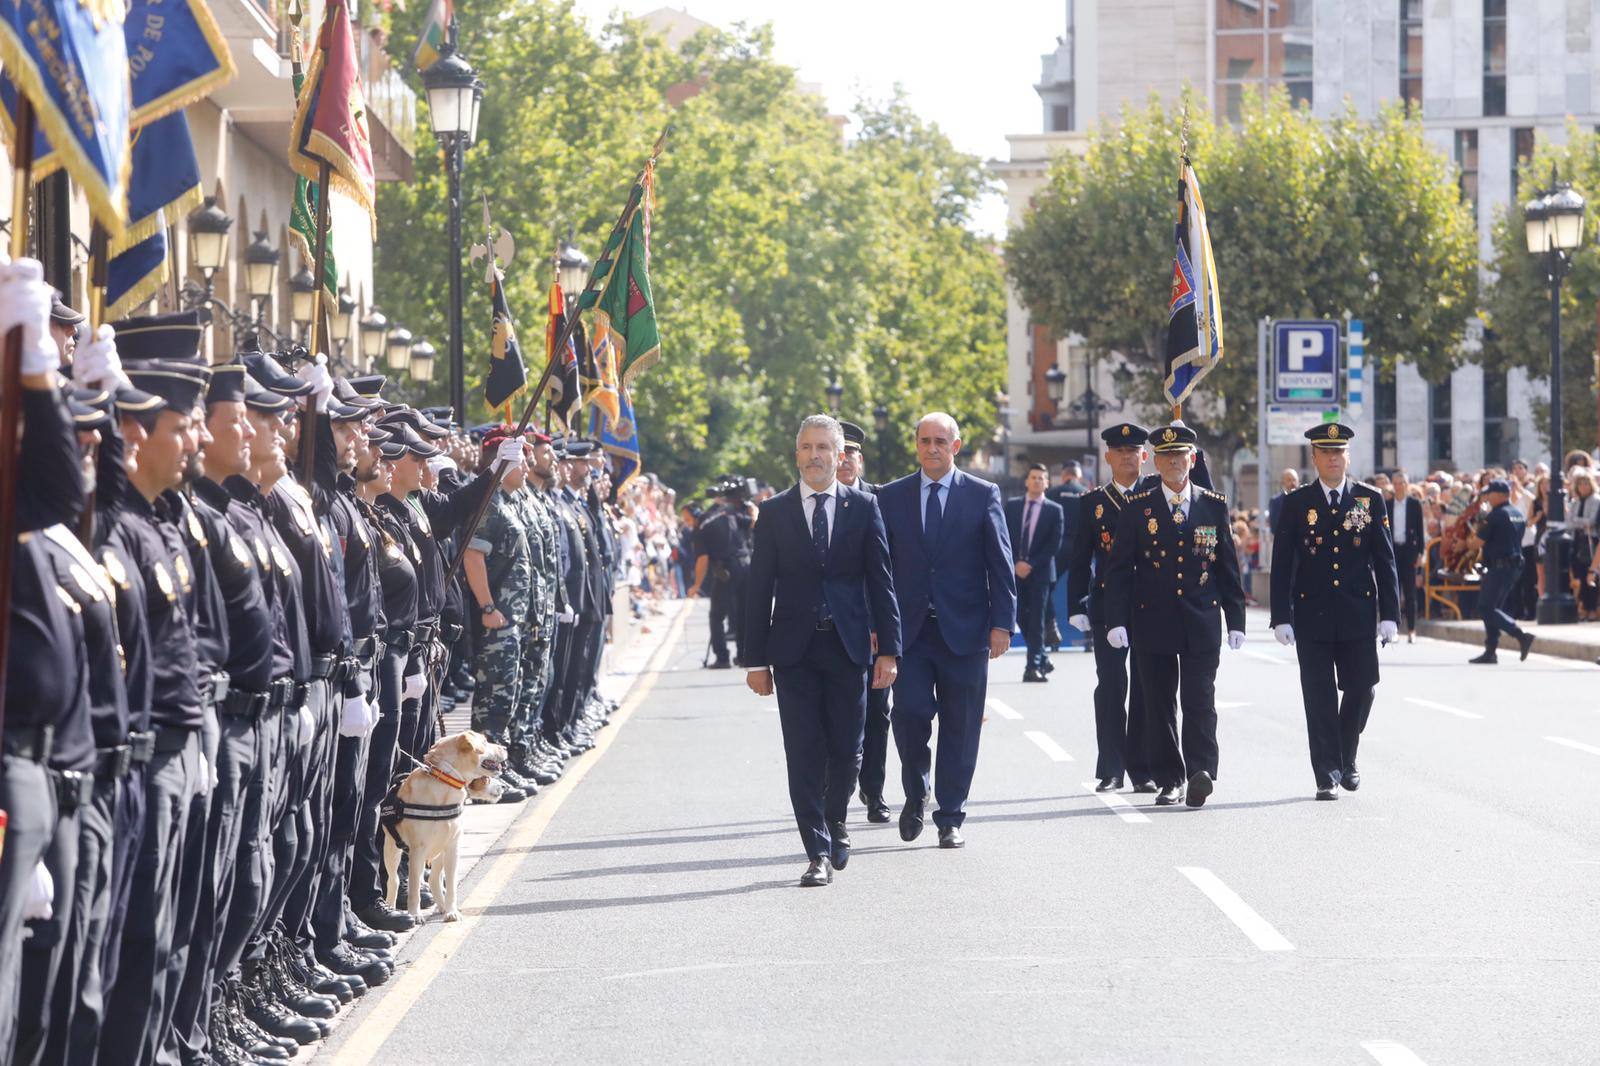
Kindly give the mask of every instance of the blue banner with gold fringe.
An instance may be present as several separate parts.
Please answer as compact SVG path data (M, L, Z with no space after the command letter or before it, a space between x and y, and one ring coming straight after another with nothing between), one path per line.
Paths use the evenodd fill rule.
M124 28L132 92L131 126L136 128L182 109L231 79L235 72L231 52L205 0L131 0Z
M133 162L128 191L128 223L122 237L112 242L111 251L115 253L146 240L159 228L164 228L163 211L169 217L178 217L202 199L200 170L185 113L176 112L149 124L134 132Z
M104 320L115 321L132 315L155 294L168 277L168 242L164 217L158 213L150 236L113 256L107 264Z
M614 420L597 406L591 406L591 435L600 442L603 451L615 458L614 492L618 492L641 471L641 457L635 413L630 390L624 386L618 393L619 414Z

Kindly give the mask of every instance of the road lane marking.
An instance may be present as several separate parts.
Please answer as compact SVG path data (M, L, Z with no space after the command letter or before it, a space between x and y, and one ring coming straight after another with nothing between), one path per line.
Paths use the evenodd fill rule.
M1251 702L1223 701L1216 701L1214 704L1215 709L1219 710L1240 708L1252 706Z
M1295 661L1275 655L1249 648L1243 648L1242 653L1253 658L1278 665L1292 665Z
M1128 800L1114 792L1095 792L1097 782L1083 782L1081 786L1092 793L1122 820L1131 824L1150 824L1150 819L1131 804Z
M1600 748L1564 737L1546 736L1546 740L1565 747L1595 755L1600 756Z
M1409 696L1403 698L1408 702L1418 706L1436 710L1466 719L1478 720L1483 718L1483 715L1459 709L1449 705L1422 698Z
M1207 868L1181 866L1176 868L1208 897L1258 948L1264 951L1294 951L1293 945Z
M1053 739L1043 732L1030 730L1023 733L1053 761L1058 762L1069 762L1074 761L1071 755L1059 746Z
M1382 1066L1426 1066L1422 1059L1401 1044L1387 1040L1362 1041L1361 1047L1365 1050Z
M462 920L442 925L408 968L389 985L368 1014L354 1025L345 1040L326 1057L335 1066L349 1066L377 1061L381 1048L483 918L485 910L508 885L567 798L610 747L636 709L641 706L663 673L670 658L681 652L682 634L694 601L686 600L662 643L651 656L647 666L612 717L610 727L598 735L595 747L569 764L567 771L544 795L543 800L510 826L502 840L505 848L470 889L461 904Z
M985 701L989 709L1002 718L1012 720L1018 720L1022 718L1022 714L1018 712L1006 703L998 699L990 698Z

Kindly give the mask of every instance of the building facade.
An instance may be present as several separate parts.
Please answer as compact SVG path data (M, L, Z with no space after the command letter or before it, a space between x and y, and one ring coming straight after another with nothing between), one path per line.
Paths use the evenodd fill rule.
M1457 165L1462 196L1474 205L1485 271L1496 213L1532 192L1517 189L1517 167L1541 141L1563 142L1569 122L1594 128L1600 113L1600 0L1065 0L1066 31L1041 62L1042 133L1012 136L1010 158L991 167L1006 185L1011 221L1018 222L1041 185L1052 153L1082 149L1088 130L1154 94L1174 100L1186 84L1204 91L1219 118L1239 118L1248 88L1282 87L1321 118L1352 111L1367 118L1398 99L1419 107L1426 138ZM1462 469L1544 457L1545 441L1532 420L1532 400L1547 393L1547 382L1466 364L1441 383L1430 383L1403 360L1390 381L1372 381L1357 423L1359 446L1352 455L1358 474L1400 466L1410 471ZM1082 346L1039 330L1013 295L1007 314L1013 450L1033 457L1076 458L1098 451L1089 410L1119 402L1115 359L1094 366ZM1230 323L1231 357L1254 360L1254 323ZM1045 376L1054 365L1067 374L1066 398L1058 405L1049 399ZM1253 463L1235 465L1236 493L1255 499ZM1270 466L1305 466L1300 448L1274 448ZM1467 344L1473 344L1476 322L1467 324Z

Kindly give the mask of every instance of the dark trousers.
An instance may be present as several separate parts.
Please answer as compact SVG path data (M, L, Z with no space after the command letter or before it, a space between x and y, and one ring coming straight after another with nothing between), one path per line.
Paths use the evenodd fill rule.
M326 679L312 682L308 689L306 706L312 717L310 741L305 757L305 776L297 824L301 844L296 859L295 884L285 905L283 920L287 934L303 947L311 943L309 920L313 905L322 888L321 875L323 858L327 850L331 817L331 798L338 725L337 717L342 707L342 695L334 696Z
M1538 549L1536 545L1530 545L1522 549L1523 565L1520 576L1504 606L1514 618L1522 620L1535 620L1540 590L1538 586Z
M351 907L359 911L382 897L381 864L382 847L377 808L387 791L394 771L401 715L399 694L406 657L405 653L387 649L379 664L374 695L379 703L380 717L369 738L362 794L359 807L346 893Z
M64 1064L93 1063L103 1014L103 959L112 892L115 818L119 781L107 778L97 780L92 801L80 810L77 879L72 912L67 928L68 944L64 959L76 961L75 973L64 962L53 993L51 1024L43 1062Z
M176 873L176 907L173 926L173 938L165 977L166 989L160 1016L152 1015L151 1024L157 1027L155 1061L163 1066L174 1066L178 1063L177 1038L178 1012L183 1006L185 975L193 971L209 971L209 960L195 951L195 939L199 928L207 921L207 910L213 903L210 871L214 861L212 852L208 851L209 796L201 791L209 788L209 770L202 764L197 764L196 788L190 798L185 824L180 864Z
M1098 624L1091 627L1097 678L1093 696L1097 742L1096 778L1103 780L1127 776L1134 785L1152 780L1145 738L1145 713L1142 684L1136 670L1129 674L1129 649L1112 647L1107 640L1108 626Z
M848 804L859 771L866 712L867 677L862 667L850 658L835 630L815 632L798 664L773 668L787 768L789 794L804 847L809 859L829 854L831 841L830 825L845 822Z
M1037 577L1030 576L1017 582L1018 601L1017 606L1019 624L1027 649L1026 668L1031 671L1036 670L1046 659L1044 647L1045 610L1050 584L1042 575Z
M1501 632L1518 640L1522 639L1524 632L1503 609L1503 605L1520 580L1522 566L1519 562L1513 565L1497 564L1484 573L1479 586L1479 604L1480 616L1485 627L1485 645L1488 652L1497 649Z
M1347 773L1355 767L1359 738L1369 716L1378 679L1378 657L1374 640L1368 638L1340 641L1298 640L1296 646L1312 767L1318 789L1333 787L1332 773Z
M727 630L731 628L736 650L735 658L742 661L743 653L742 613L744 594L744 571L734 568L728 580L717 580L713 578L710 599L710 641L714 660L718 662L729 662Z
M361 819L366 780L366 768L370 736L364 737L338 737L332 797L329 843L322 871L322 891L312 905L311 927L315 947L325 951L336 947L345 933L346 898L354 844Z
M142 842L145 817L147 764L139 763L131 766L128 774L118 783L114 817L111 895L109 905L109 915L102 952L102 987L107 993L115 983L120 956L120 948L137 859ZM93 1061L92 1052L87 1061Z
M558 740L565 725L565 692L572 673L573 641L576 624L569 622L557 622L553 650L553 663L551 680L547 686L540 718L540 728L547 740Z
M281 711L281 728L276 759L277 772L274 776L268 840L272 855L270 881L245 958L258 961L265 957L266 941L285 914L291 897L305 875L309 865L311 840L305 810L315 729L301 715L298 707L290 706Z
M16 1040L11 1061L19 1066L42 1066L51 1024L55 984L63 972L76 976L79 960L66 958L69 945L81 950L81 942L73 944L68 932L74 906L80 839L80 809L58 803L56 827L42 859L51 876L54 892L51 917L26 922L29 933L23 949L20 1001Z
M1416 568L1418 560L1417 549L1396 545L1396 559L1402 615L1407 632L1415 631L1416 625L1418 591L1416 585Z
M911 647L904 652L895 684L892 726L902 769L902 782L909 804L924 804L930 792L930 769L937 806L932 818L939 828L960 827L977 759L987 681L988 651L958 656L947 647L935 620L926 620ZM936 765L929 747L935 717L940 725Z
M870 799L881 799L886 785L886 761L891 718L889 689L871 689L869 668L867 675L866 715L859 782L859 789Z
M267 711L254 725L257 757L244 784L239 848L235 863L235 881L228 902L215 962L215 973L229 974L238 968L260 925L260 917L275 878L275 859L271 834L276 824L275 804L283 770L281 762L284 722L282 710Z
M100 1041L100 1062L132 1065L152 1063L161 1036L172 1015L167 977L177 919L179 871L183 868L183 849L201 758L199 731L189 729L176 750L169 749L179 741L164 730L157 741L158 750L146 767L144 832L136 862L122 939L116 984L110 989Z
M35 868L49 847L58 819L55 795L44 765L6 754L0 774L0 808L9 814L3 850L0 854L0 1063L8 1063L17 1031L24 949L23 916L31 891Z
M1215 780L1218 775L1217 717L1215 707L1215 675L1220 661L1220 648L1212 648L1173 654L1143 653L1134 648L1133 657L1143 691L1145 714L1145 744L1154 783L1164 788L1182 785L1191 774L1204 770ZM1177 718L1180 701L1183 715L1181 736Z

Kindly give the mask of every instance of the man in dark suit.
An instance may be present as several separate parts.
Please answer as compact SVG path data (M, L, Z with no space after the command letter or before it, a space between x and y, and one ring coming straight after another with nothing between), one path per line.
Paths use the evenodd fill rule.
M960 828L976 760L986 691L988 662L1008 649L1016 615L1016 589L1012 558L999 487L955 469L954 460L961 447L960 432L952 416L938 411L922 417L915 430L920 471L881 487L877 497L887 529L903 632L903 655L894 692L893 728L907 798L898 823L903 841L914 841L922 831L932 763L929 745L935 716L940 724L934 793L939 805L933 815L942 848L962 847Z
M1147 748L1159 793L1155 803L1166 807L1186 797L1189 807L1201 807L1213 790L1218 771L1215 698L1215 678L1223 636L1219 608L1226 621L1228 646L1237 651L1244 643L1245 600L1226 498L1191 481L1197 435L1179 422L1151 433L1160 485L1131 495L1119 516L1107 569L1105 599L1108 643L1115 648L1130 647L1144 694ZM1176 717L1180 695L1183 713L1181 741Z
M868 688L867 699L867 714L858 784L858 796L866 806L868 822L885 823L890 819L890 809L884 799L887 749L890 731L890 688ZM865 431L854 422L840 421L845 443L837 475L840 485L876 495L878 486L865 480L863 446L865 442Z
M1064 515L1060 505L1045 498L1049 470L1042 462L1030 465L1025 482L1026 495L1006 501L1005 512L1017 584L1019 624L1027 646L1027 659L1023 682L1047 682L1048 657L1044 647L1045 602L1056 579L1056 555L1060 546Z
M1387 503L1387 511L1393 543L1398 579L1401 608L1409 643L1415 640L1417 603L1416 566L1426 544L1426 530L1422 502L1409 494L1409 482L1404 470L1395 470L1391 478L1394 495Z
M1106 448L1104 457L1110 480L1082 497L1076 525L1079 533L1073 545L1067 573L1071 625L1091 636L1097 675L1094 699L1097 740L1097 792L1121 789L1125 771L1136 793L1156 793L1145 749L1143 694L1137 671L1128 670L1128 648L1114 648L1108 643L1104 604L1107 568L1119 517L1130 495L1140 488L1140 471L1146 456L1147 430L1129 422L1109 427L1101 433Z
M1068 560L1075 538L1075 523L1080 499L1089 487L1084 483L1082 465L1073 459L1062 463L1060 482L1046 490L1045 497L1061 506L1063 512L1062 535L1055 559L1056 581L1064 580L1067 570ZM1056 614L1053 590L1046 592L1044 623L1046 644L1053 649L1058 649L1063 639ZM1047 657L1043 673L1049 674L1053 669L1053 664Z
M1340 423L1324 423L1307 430L1318 478L1287 496L1275 530L1271 577L1271 622L1279 643L1296 646L1317 800L1336 800L1340 784L1353 792L1359 785L1356 757L1358 738L1368 718L1379 673L1376 638L1386 644L1396 637L1399 612L1395 556L1384 499L1378 488L1349 479L1347 446L1354 432Z
M762 503L756 524L745 614L749 688L764 697L777 691L791 802L809 861L800 883L808 888L831 883L833 869L845 868L851 844L845 826L847 806L859 773L870 665L873 688L893 684L900 647L900 623L883 522L873 495L839 485L835 476L845 440L836 419L816 414L802 422L795 449L802 482Z

